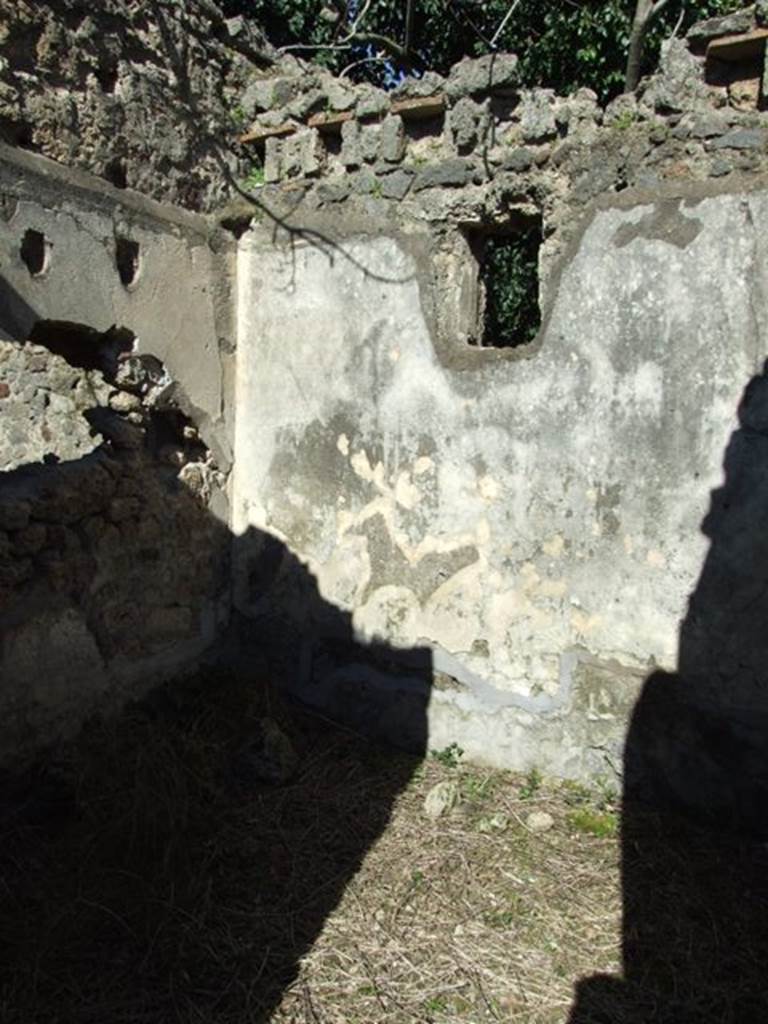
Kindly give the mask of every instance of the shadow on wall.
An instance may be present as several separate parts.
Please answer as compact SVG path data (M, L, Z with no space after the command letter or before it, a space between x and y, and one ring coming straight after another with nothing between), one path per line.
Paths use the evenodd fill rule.
M710 509L701 527L712 543L681 628L677 674L655 672L649 677L632 716L625 749L622 842L623 922L623 977L596 976L579 983L570 1024L639 1024L647 1022L738 1024L767 1019L768 1007L768 664L768 365L748 383L738 410L740 423L725 451L723 486L712 493Z
M242 623L227 636L215 663L193 683L160 689L132 706L118 721L90 722L73 748L50 752L47 763L0 785L0 1012L4 1021L128 1021L268 1020L372 844L386 828L394 802L408 784L426 746L426 712L431 674L431 652L359 644L348 615L324 601L309 570L278 541L254 530L235 538L159 454L150 429L139 445L129 423L106 411L97 425L108 441L83 458L59 464L27 466L0 476L0 506L24 510L25 524L0 532L5 569L18 563L24 571L0 574L0 653L6 654L26 622L39 616L80 624L104 671L77 681L97 706L128 666L157 665L198 633L204 595L220 581L228 549L247 561L250 593L267 611L262 621ZM328 730L278 697L317 655L355 669L355 701L389 739L403 742L408 752L381 748L348 730ZM16 658L14 684L21 702L31 694L51 711L71 697L73 649L56 652L57 634L51 633L32 654L23 678ZM397 698L383 708L361 699L368 671L390 678ZM3 700L7 701L10 680L3 665Z

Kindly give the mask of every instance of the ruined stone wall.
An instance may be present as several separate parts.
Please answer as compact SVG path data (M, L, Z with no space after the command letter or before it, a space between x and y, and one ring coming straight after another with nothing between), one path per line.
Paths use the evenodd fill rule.
M253 227L241 238L234 528L266 530L306 560L325 599L350 612L359 637L431 650L437 672L429 699L430 747L456 741L474 757L517 768L539 765L574 777L619 770L626 723L652 669L684 673L690 702L714 708L720 736L733 727L743 741L745 718L764 724L768 707L761 679L765 574L753 528L766 496L758 457L768 310L762 285L768 193L765 112L752 67L724 69L708 49L727 32L766 40L751 11L736 25L708 25L666 46L659 75L602 111L586 90L568 98L516 87L514 58L501 56L460 64L444 82L431 76L391 97L336 85L323 110L306 111L302 81L275 82L254 100L257 107L281 98L280 108L258 114L250 145L264 148L265 185L253 193ZM497 347L477 329L483 299L477 243L539 219L544 240L539 256L542 329L528 345ZM295 684L300 695L355 718L355 704L387 714L387 682L328 654L323 624L303 622L305 675ZM264 582L258 546L238 550L239 607L256 617L286 590L278 568L272 590ZM679 758L671 725L661 725L657 744Z
M96 4L79 0L33 3L26 0L4 0L0 5L0 138L103 177L119 187L132 188L154 198L197 209L210 208L230 192L230 175L237 181L241 170L237 147L231 146L238 128L237 99L252 73L272 61L270 48L253 27L240 19L225 19L212 0L146 3L133 0L107 0Z
M209 510L211 493L225 482L195 430L175 409L162 407L138 359L123 361L119 381L108 382L101 371L77 369L41 345L0 342L0 414L3 424L3 461L0 483L0 758L19 753L75 729L88 714L115 708L144 692L163 676L192 664L213 642L228 616L228 529ZM31 423L27 434L16 411L23 407Z
M34 155L3 147L0 153L0 581L0 759L72 731L93 711L118 707L167 676L193 668L226 626L229 606L229 474L231 466L233 349L232 256L227 239L200 217L144 199Z

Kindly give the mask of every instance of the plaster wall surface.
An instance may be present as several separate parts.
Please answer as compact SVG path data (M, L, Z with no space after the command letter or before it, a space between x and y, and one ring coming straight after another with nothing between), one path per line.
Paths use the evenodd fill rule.
M431 747L456 740L473 757L516 768L537 764L569 776L588 776L618 763L626 721L649 670L677 668L679 632L710 545L703 528L724 478L723 462L744 390L766 358L765 239L759 228L768 214L768 192L688 194L682 186L679 195L651 202L627 199L594 211L553 284L540 338L525 354L475 351L467 367L464 335L435 339L434 302L438 301L429 234L338 233L331 248L255 230L242 239L240 253L239 358L233 516L236 533L254 526L281 539L307 562L325 599L351 612L358 637L432 649L437 674L428 709ZM332 705L340 686L350 702L350 671L325 669L309 653L299 689L305 698ZM246 583L258 556L241 547L239 605L255 615L262 595Z
M226 242L218 252L206 218L115 188L86 173L67 169L46 159L0 144L0 193L3 202L0 223L2 309L0 313L0 338L25 340L36 323L42 320L69 321L104 332L113 326L128 328L136 337L136 352L152 354L162 361L184 396L184 401L221 459L229 461L231 444L225 422L225 395L231 373L227 352L232 350L233 309ZM28 229L45 235L45 269L33 275L22 260L21 245ZM126 286L120 278L116 262L118 238L138 245L138 260L135 280Z
M94 710L115 709L168 676L194 668L225 627L229 613L229 475L231 452L232 307L230 251L204 218L147 200L41 158L2 147L0 151L0 650L0 758L23 755L43 743L73 732ZM121 280L117 260L119 239L130 241L137 256L135 280ZM105 361L100 347L113 326L123 330L120 355ZM33 231L38 249L25 263L24 240ZM75 333L62 354L55 346L71 327ZM47 325L42 344L34 329Z

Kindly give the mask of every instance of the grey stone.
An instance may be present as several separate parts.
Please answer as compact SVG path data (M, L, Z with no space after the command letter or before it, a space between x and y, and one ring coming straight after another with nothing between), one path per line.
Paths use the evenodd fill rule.
M542 833L550 830L554 825L554 818L547 812L538 810L529 813L525 819L525 823L528 830L534 833Z
M327 84L325 90L329 107L332 111L341 112L352 110L355 106L357 98L356 91L342 80L332 79Z
M290 117L303 121L310 115L323 109L326 102L326 96L324 91L319 88L315 87L298 94L286 108L285 113Z
M360 150L363 160L368 163L373 163L376 159L378 154L380 137L380 129L378 125L369 124L360 126Z
M320 182L316 188L316 194L320 205L341 202L348 198L352 191L351 185L348 178L341 178L338 180L333 180Z
M300 152L301 174L306 177L315 177L321 174L325 166L326 154L326 149L319 132L315 129L310 129L301 133L300 137Z
M413 189L415 191L441 186L446 187L457 187L467 184L472 178L474 170L472 163L468 159L457 157L425 168L418 173L414 182Z
M385 91L370 85L361 86L357 96L357 100L355 110L357 116L362 119L376 117L386 112L389 108L389 96Z
M349 177L351 188L354 193L360 195L369 195L378 191L379 187L379 180L371 169L366 167L351 174Z
M582 121L586 121L594 123L602 121L602 111L599 105L597 94L592 90L584 87L577 90L562 103L556 113L556 120L565 119L569 125Z
M281 144L278 138L272 137L265 140L264 173L264 179L266 184L276 183L280 180L281 174Z
M407 194L411 186L414 174L411 170L404 168L399 168L392 173L387 175L380 180L381 193L384 198L400 200Z
M443 816L455 806L459 798L459 791L458 784L453 781L442 781L432 787L425 798L423 807L425 815L431 820L436 820Z
M675 38L663 42L658 71L651 81L643 94L643 102L657 111L670 112L681 112L692 109L697 103L709 104L709 90L704 80L703 66L690 52L683 40Z
M467 57L452 67L446 85L446 92L451 99L457 99L462 96L509 91L519 83L518 58L513 54L496 53L478 58Z
M406 98L418 98L429 97L441 93L446 86L446 79L436 72L428 70L419 78L408 76L399 84L393 92L394 96Z
M757 0L755 7L755 18L757 25L762 26L768 25L768 0Z
M625 93L616 97L606 106L603 118L603 122L608 126L613 126L617 124L626 126L636 120L638 115L638 105L636 96L631 93Z
M758 129L745 129L741 128L730 131L709 143L711 149L758 149L764 147L766 140L766 134L764 130Z
M406 149L406 143L404 127L402 119L399 115L390 115L384 119L381 126L380 135L379 154L381 159L390 163L396 163L402 160Z
M256 79L249 84L242 95L240 105L246 116L253 117L256 113L271 111L284 107L291 102L295 94L297 81L285 78L271 78L269 79Z
M518 147L505 157L502 164L504 170L519 172L524 172L528 170L533 166L534 162L533 156L529 150L523 147Z
M710 165L710 178L723 178L726 174L730 174L733 169L733 164L724 157L717 157Z
M280 145L281 159L280 173L282 179L299 177L302 173L302 139L299 133L283 138Z
M557 132L554 114L554 91L549 89L541 89L537 88L523 93L520 106L520 120L522 137L527 142L537 142L553 137Z
M686 38L691 42L697 44L703 44L722 36L745 33L753 29L753 9L747 8L722 17L715 17L695 24L688 30Z
M453 144L459 153L468 153L479 143L485 144L490 121L487 103L481 105L469 97L460 97L448 113L448 127Z
M359 167L363 163L360 141L360 126L357 121L351 120L343 123L341 127L341 139L342 141L340 158L342 163L346 168L351 169Z
M731 119L728 113L715 111L705 111L698 115L693 122L690 133L694 138L701 139L708 139L725 133L729 128Z

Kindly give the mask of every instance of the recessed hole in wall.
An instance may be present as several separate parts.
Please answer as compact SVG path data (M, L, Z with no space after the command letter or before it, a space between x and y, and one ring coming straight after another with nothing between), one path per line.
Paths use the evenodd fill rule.
M29 341L43 346L53 353L62 357L72 366L87 370L101 370L108 379L114 378L121 356L132 351L136 336L126 328L115 325L103 332L81 323L57 320L39 320L29 333Z
M120 189L125 189L127 186L127 176L124 162L118 158L113 158L104 166L104 176L111 184Z
M117 237L115 257L116 265L121 282L126 287L135 284L138 278L140 266L140 248L139 243L124 237Z
M96 77L104 93L114 94L118 79L118 65L115 59L106 58L104 62L96 69Z
M29 149L33 148L33 132L32 127L29 123L16 121L6 118L0 118L0 140L9 144L20 148Z
M477 330L470 343L484 347L505 348L517 347L530 343L537 334L541 321L539 302L539 254L542 238L541 218L526 217L491 231L473 232L470 237L470 244L478 263L477 278Z
M50 246L42 232L30 228L25 231L19 250L21 258L32 276L40 276L46 271L49 260Z

